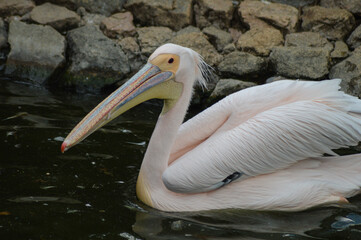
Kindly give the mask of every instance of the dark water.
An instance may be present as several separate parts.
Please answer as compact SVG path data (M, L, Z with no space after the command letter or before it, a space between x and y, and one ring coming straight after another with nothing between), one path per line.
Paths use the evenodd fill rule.
M51 93L46 90L12 83L7 80L0 80L0 239L231 239L361 239L361 197L351 198L351 204L342 208L333 207L312 209L304 212L294 213L239 211L216 211L181 214L163 213L149 208L138 202L135 196L135 182L146 146L160 110L160 106L153 103L143 104L127 113L64 154L60 154L60 146L63 139L81 118L97 104L104 96L71 95L63 93Z

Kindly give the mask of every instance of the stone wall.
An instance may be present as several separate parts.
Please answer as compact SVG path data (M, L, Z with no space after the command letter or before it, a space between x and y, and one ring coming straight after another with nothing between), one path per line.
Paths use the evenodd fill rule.
M342 87L346 92L361 97L361 0L297 0L291 1L273 0L269 2L254 0L235 1L231 0L117 0L95 1L73 0L44 1L20 0L0 0L0 57L1 63L0 74L17 78L39 85L71 88L82 92L86 91L97 92L105 88L114 88L126 80L144 64L149 56L158 46L169 42L178 44L195 49L216 72L206 92L196 91L196 102L213 101L233 92L253 85L285 78L315 80L330 78L343 78Z

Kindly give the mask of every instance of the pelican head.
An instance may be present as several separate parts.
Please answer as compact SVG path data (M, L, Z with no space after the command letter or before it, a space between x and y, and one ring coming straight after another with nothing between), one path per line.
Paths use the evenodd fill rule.
M198 79L201 85L205 85L205 81L203 75L207 65L204 62L198 53L188 48L173 44L165 44L157 49L149 58L147 63L130 79L106 98L85 117L70 133L64 141L61 147L61 151L63 152L80 142L92 133L118 116L137 105L147 100L156 98L164 100L163 114L169 111L180 98L185 86L193 86L194 81Z

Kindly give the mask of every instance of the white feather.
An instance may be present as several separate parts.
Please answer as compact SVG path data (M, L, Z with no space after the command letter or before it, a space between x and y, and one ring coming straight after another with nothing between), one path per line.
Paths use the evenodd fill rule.
M361 101L338 90L340 80L333 80L318 82L292 81L286 80L255 87L238 92L226 98L182 125L179 131L176 142L172 150L171 161L175 161L166 170L163 175L163 179L168 189L176 192L189 193L202 192L211 186L218 183L233 172L240 172L244 173L243 179L284 169L301 160L314 157L321 157L324 153L335 155L332 149L353 145L356 145L361 138L361 117L358 113ZM172 156L178 156L177 160L172 159Z

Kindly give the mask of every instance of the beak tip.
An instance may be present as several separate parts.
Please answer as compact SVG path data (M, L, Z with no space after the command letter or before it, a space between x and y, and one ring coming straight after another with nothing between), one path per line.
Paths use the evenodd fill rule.
M64 141L61 146L61 152L64 153L67 149L67 143Z

